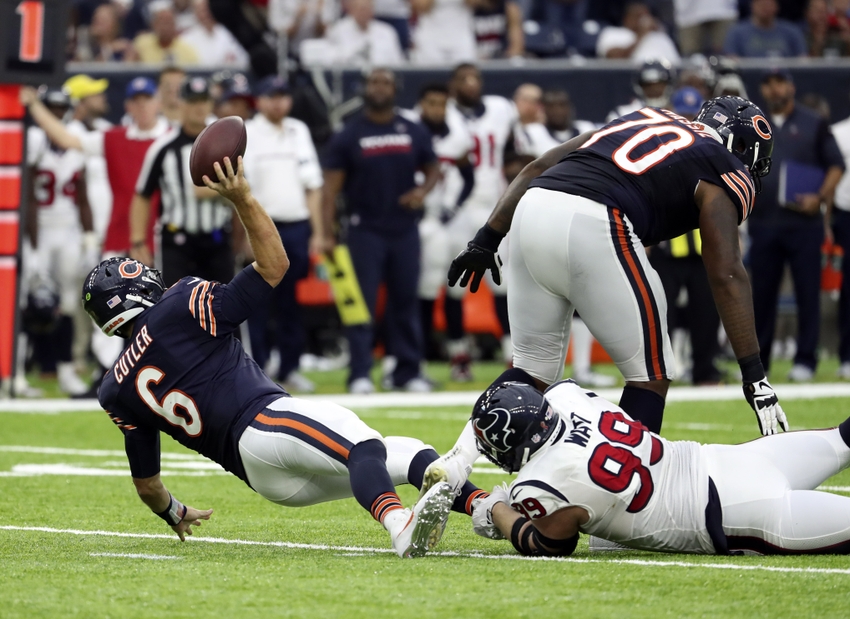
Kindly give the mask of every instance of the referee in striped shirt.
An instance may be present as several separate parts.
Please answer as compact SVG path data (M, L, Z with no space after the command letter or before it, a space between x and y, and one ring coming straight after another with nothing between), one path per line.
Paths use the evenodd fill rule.
M228 282L233 277L234 263L231 248L231 207L215 192L205 187L195 187L189 173L189 159L193 142L205 127L213 106L207 79L200 77L191 77L183 85L181 91L181 123L153 143L146 154L131 207L130 222L131 257L147 264L154 264L145 242L147 226L151 215L151 196L160 191L161 213L159 219L160 237L158 262L166 285L171 285L186 276L197 276L211 281Z

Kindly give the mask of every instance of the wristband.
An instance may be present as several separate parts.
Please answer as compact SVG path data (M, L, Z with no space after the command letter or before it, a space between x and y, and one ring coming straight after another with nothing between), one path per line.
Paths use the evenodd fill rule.
M155 514L171 526L175 526L181 522L186 515L188 508L175 498L169 493L170 501L168 508L163 511Z
M748 384L757 382L765 378L766 376L759 354L754 354L737 360L741 369L743 382Z
M506 235L506 233L502 233L497 231L485 223L485 225L480 228L472 241L472 243L482 248L493 252L494 254L497 250L501 241Z

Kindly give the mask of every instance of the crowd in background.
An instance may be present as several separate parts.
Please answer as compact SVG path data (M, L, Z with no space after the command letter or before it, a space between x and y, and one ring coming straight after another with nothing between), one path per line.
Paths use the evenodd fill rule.
M662 58L674 64L693 54L720 54L739 57L838 57L850 55L850 0L810 0L806 3L787 0L569 0L73 0L74 29L68 52L71 59L89 62L119 62L166 63L189 67L252 67L256 74L273 73L280 47L307 65L431 65L499 59L548 58L575 56L644 60Z

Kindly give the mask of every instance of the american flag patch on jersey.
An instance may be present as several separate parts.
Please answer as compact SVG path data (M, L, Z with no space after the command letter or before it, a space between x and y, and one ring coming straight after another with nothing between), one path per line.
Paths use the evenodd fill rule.
M107 305L109 309L113 308L117 305L121 303L121 301L120 297L116 295L107 301Z
M713 118L718 121L722 123L725 123L728 119L728 117L723 114L719 112L715 112Z

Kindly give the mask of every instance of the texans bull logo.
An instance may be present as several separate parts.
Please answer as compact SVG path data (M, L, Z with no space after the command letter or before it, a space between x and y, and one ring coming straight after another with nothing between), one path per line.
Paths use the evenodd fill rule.
M484 413L473 421L473 430L478 440L483 445L494 451L502 453L508 452L514 447L510 443L510 438L516 431L510 428L511 416L505 408L494 408Z

